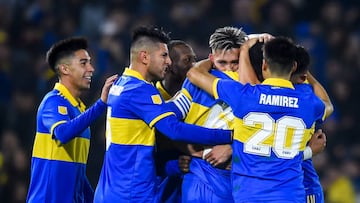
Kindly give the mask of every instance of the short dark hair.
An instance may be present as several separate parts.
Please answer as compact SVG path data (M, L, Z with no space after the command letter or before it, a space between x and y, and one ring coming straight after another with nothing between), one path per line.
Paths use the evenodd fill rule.
M88 47L88 43L86 38L82 37L72 37L59 41L50 47L46 54L46 61L54 72L56 72L56 68L57 64L60 60L73 54L78 50L83 49L87 49Z
M214 33L210 35L209 43L209 47L210 47L212 51L221 50L228 50L234 48L240 48L241 45L246 41L247 37L246 33L241 29L243 28L239 28L227 26L220 28L216 29Z
M169 33L165 33L163 29L162 28L158 28L154 26L142 26L135 28L135 30L133 31L132 42L132 46L138 43L141 39L145 37L149 40L154 43L163 43L168 44L170 40Z
M308 71L308 68L310 64L310 56L308 52L303 46L297 45L296 48L296 55L297 69L292 73L295 74L302 74Z
M174 48L177 47L187 47L191 48L190 45L185 42L181 40L172 40L167 44L169 52L169 57L170 55L171 60L175 61L179 60L179 56L178 51Z
M262 70L263 52L263 47L264 43L262 42L257 41L249 50L249 58L252 66L258 79L258 80L262 82L264 79L262 74Z
M277 37L265 43L264 46L263 52L264 54L264 58L269 65L272 71L281 74L285 74L290 73L295 62L296 56L296 47L295 45L290 38L284 37Z

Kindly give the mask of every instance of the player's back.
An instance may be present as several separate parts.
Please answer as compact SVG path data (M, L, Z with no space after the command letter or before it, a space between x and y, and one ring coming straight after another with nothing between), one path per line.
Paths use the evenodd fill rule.
M263 201L267 202L271 201L278 202L286 201L291 202L304 202L304 196L303 178L301 166L303 151L310 137L310 133L316 120L321 120L324 113L324 105L313 93L305 93L295 90L289 81L273 79L269 79L263 84L254 86L228 82L219 82L217 89L220 98L224 99L233 109L235 117L235 133L233 145L233 194L235 201L245 201L250 202ZM239 95L234 97L234 93Z

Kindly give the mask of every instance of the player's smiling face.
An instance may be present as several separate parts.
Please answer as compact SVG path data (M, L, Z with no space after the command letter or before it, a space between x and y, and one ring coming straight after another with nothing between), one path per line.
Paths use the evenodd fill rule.
M69 67L71 70L71 74L73 86L80 90L89 89L94 70L93 66L91 65L90 60L91 59L87 51L85 50L79 50L74 53L74 57L71 58L70 62Z
M151 78L151 81L158 81L164 79L167 68L171 65L171 61L169 55L167 45L162 43L159 43L159 47L152 52L150 58L151 56L150 66L148 70L149 74Z

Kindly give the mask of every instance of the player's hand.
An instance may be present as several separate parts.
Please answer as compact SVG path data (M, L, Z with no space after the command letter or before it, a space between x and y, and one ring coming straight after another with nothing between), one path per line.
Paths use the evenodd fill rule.
M108 95L110 88L114 82L118 77L118 75L116 74L114 75L113 75L107 78L102 89L101 98L101 99L104 103L108 103L107 102Z
M326 145L326 136L324 132L322 132L322 129L319 129L313 134L309 142L309 147L311 148L313 156L321 152L325 149Z
M228 163L228 161L231 157L232 153L232 149L230 145L216 145L218 146L214 146L211 151L207 154L205 155L204 159L212 165L212 166L217 167L221 166Z
M264 43L274 38L274 36L268 33L262 33L260 34L252 34L248 35L248 40L255 38L260 42L264 42Z
M248 51L251 47L255 45L258 40L259 42L259 38L257 37L253 37L255 38L250 38L244 42L241 46L241 49L239 50L244 51Z
M180 156L179 156L178 160L179 168L182 173L185 173L189 172L189 167L191 159L191 157L186 155L182 155Z
M259 34L258 39L259 42L264 42L265 44L268 40L269 41L274 38L274 36L268 33L261 33L263 34Z

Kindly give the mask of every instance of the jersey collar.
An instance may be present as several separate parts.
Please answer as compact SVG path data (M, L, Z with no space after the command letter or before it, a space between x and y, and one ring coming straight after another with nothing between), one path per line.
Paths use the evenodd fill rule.
M161 82L162 81L157 81L155 85L156 87L159 91L161 95L164 99L164 100L168 100L171 99L171 96L166 90Z
M295 89L292 83L288 80L277 78L269 78L265 80L261 83L264 85L269 85L273 86L284 87L288 88Z
M237 72L229 71L225 71L222 73L224 73L229 77L234 80L237 81L239 80L239 74Z
M74 107L78 107L79 108L81 112L85 111L86 107L84 103L79 99L78 100L73 97L69 91L64 85L60 83L56 83L54 89L59 91L61 95L63 95Z
M125 69L125 70L123 74L125 76L131 76L136 78L140 80L142 80L148 83L138 71L132 69L126 68Z

